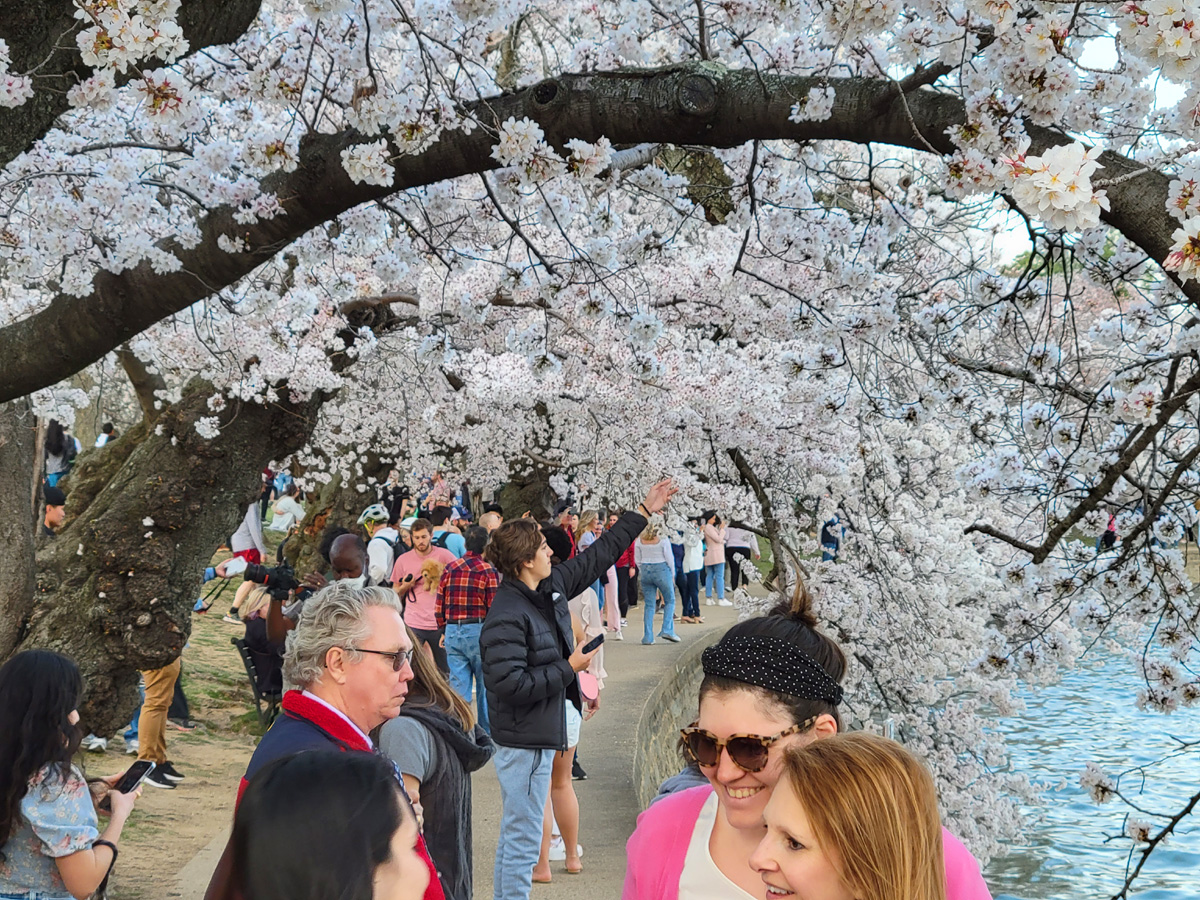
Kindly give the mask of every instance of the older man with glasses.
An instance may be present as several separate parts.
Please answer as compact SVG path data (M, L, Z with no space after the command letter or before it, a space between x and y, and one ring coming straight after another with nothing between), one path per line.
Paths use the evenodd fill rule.
M238 800L258 771L272 761L304 750L337 749L346 752L377 752L369 735L375 728L398 715L414 673L411 666L413 649L401 617L401 603L392 590L378 587L356 588L341 580L324 588L306 602L296 628L288 633L283 667L284 683L293 686L282 698L280 714L256 748L239 789ZM417 849L432 875L423 900L444 900L444 893L422 838ZM223 858L209 887L209 897L227 873L228 860Z

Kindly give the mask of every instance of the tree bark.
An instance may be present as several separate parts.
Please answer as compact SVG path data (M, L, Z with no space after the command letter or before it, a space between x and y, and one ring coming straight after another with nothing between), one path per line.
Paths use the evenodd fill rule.
M366 507L377 501L377 495L371 488L360 493L359 486L366 485L369 479L384 480L391 465L385 465L370 453L361 477L346 480L339 473L329 482L309 494L306 500L305 516L297 533L288 539L285 549L285 557L300 576L313 571L324 574L329 565L319 555L319 545L324 534L330 526L341 525L366 539L365 532L357 523L358 517Z
M74 37L84 26L74 15L77 8L71 0L11 0L0 5L0 35L9 45L12 73L25 74L34 70L34 97L17 108L0 108L0 169L28 149L52 127L56 119L69 109L66 94L71 87L92 75L94 70L84 64ZM177 21L189 43L190 52L234 41L250 27L259 11L261 0L182 0ZM126 83L135 73L117 76L118 83ZM157 64L147 60L144 68L153 69Z
M127 347L122 347L115 352L132 386L143 413L144 422L153 423L160 413L158 406L161 402L155 393L168 389L164 379L156 373L149 372L144 363Z
M3 513L0 517L0 660L6 659L21 640L32 609L35 579L35 531L34 508L30 494L30 478L35 469L37 422L27 398L0 405L0 509Z
M235 223L227 206L211 211L199 223L201 242L191 250L174 249L182 264L180 271L157 274L147 262L120 274L97 272L92 293L82 298L59 294L40 312L0 330L0 359L5 360L6 377L0 380L0 403L57 383L150 326L238 280L312 228L360 204L412 188L497 168L490 154L495 138L490 128L476 128L469 133L450 132L426 152L393 158L396 174L391 187L352 183L341 166L340 152L363 139L356 133L308 134L301 143L298 169L266 178L262 188L278 196L285 214L247 226ZM729 69L707 61L648 70L563 75L519 91L467 105L481 121L493 123L525 116L540 123L550 144L562 148L571 137L594 141L605 135L615 144L662 143L728 148L754 140L842 140L860 143L881 143L949 154L953 149L945 131L966 121L962 100L924 88L901 97L895 82L872 79L827 79L838 96L829 120L790 122L791 102L827 80ZM1166 213L1167 177L1152 170L1107 188L1112 208L1102 218L1161 263L1169 253L1176 222ZM1107 179L1141 170L1138 162L1107 151L1101 157ZM1027 124L1033 154L1065 141L1058 131ZM230 254L217 248L218 237L235 233L247 244L246 252ZM1191 300L1200 304L1200 283L1188 282L1182 289Z
M79 664L89 690L80 710L86 728L107 735L127 721L137 702L135 690L138 670L161 667L179 656L190 631L190 611L202 583L202 566L260 495L260 471L269 460L295 452L309 439L323 397L300 403L232 405L220 414L222 432L211 441L199 437L194 426L198 418L213 414L206 403L214 390L196 378L186 387L180 402L163 411L158 428L146 431L140 443L128 432L109 449L117 469L86 507L39 555L35 607L21 648L42 647L70 654Z

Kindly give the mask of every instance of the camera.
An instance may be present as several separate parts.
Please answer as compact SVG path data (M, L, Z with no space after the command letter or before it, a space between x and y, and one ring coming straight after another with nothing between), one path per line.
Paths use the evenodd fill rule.
M244 575L244 580L263 585L276 599L285 599L290 592L298 587L300 583L295 577L293 569L289 563L285 561L273 568L255 564L247 565Z

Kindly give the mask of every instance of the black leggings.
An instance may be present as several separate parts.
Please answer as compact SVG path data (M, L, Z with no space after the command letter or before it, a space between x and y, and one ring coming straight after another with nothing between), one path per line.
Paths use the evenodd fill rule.
M622 566L616 566L616 574L617 590L619 611L622 618L626 617L629 609L629 597L630 579L628 567Z
M442 640L444 633L442 629L435 629L429 630L413 628L411 629L418 638L421 644L429 646L432 652L435 663L439 669L445 674L449 673L448 659L446 651L442 644Z
M751 554L750 548L740 547L727 548L726 553L731 572L731 584L726 587L733 591L743 584L749 584L749 579L741 571L742 562L743 558L748 566Z

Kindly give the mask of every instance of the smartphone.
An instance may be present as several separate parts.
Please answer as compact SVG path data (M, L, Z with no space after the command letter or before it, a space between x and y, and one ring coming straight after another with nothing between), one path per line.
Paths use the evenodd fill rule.
M602 632L583 646L582 651L584 654L589 653L597 649L604 643L605 636Z
M124 793L129 793L135 790L149 773L156 768L156 764L148 760L138 760L125 772L112 790ZM106 795L99 803L100 809L111 810L110 796Z

